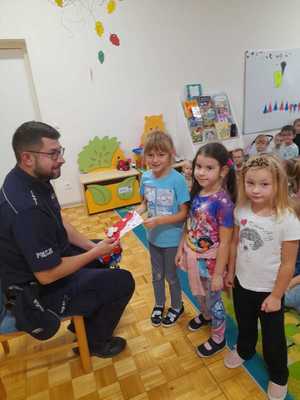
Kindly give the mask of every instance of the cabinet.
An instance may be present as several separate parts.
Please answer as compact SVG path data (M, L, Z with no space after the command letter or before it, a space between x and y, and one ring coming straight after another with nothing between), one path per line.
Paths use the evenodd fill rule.
M139 189L139 180L140 174L136 169L131 169L128 171L122 171L109 169L107 170L90 172L90 173L80 175L80 182L88 214L92 214L134 204L140 203L141 199Z

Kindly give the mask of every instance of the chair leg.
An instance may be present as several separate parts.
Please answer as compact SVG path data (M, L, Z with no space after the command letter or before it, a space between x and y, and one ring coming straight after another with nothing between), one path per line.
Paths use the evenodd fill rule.
M5 341L1 342L5 355L6 354L10 354L8 353L10 352L9 345L8 341Z
M3 382L1 376L0 379L0 399L3 400L1 399L5 400L7 399L7 395Z
M91 360L88 344L87 339L85 327L84 320L82 316L76 316L72 317L74 324L76 334L77 338L80 357L83 369L85 373L89 373L92 369Z

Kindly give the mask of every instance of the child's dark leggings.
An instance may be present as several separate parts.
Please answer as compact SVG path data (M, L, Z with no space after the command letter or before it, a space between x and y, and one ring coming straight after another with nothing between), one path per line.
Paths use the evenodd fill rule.
M256 353L255 349L258 337L258 317L260 321L262 334L263 356L268 368L270 379L273 382L280 385L285 385L288 379L287 356L287 348L284 327L284 322L283 301L279 311L269 313L261 311L261 305L265 298L271 293L263 292L257 292L245 289L241 286L237 278L235 278L235 286L233 290L233 298L236 317L238 325L237 353L245 360L249 359Z

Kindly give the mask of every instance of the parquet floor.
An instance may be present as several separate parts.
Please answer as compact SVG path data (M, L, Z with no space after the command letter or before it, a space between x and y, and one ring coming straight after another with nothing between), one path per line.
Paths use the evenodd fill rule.
M128 345L123 353L112 359L102 359L93 357L93 372L84 376L78 358L71 353L58 355L17 365L11 365L1 368L1 360L5 356L0 352L0 373L8 393L8 400L74 400L188 400L265 400L266 396L243 368L228 370L223 365L223 358L225 351L209 359L201 359L196 355L194 347L209 336L208 328L204 328L201 332L189 332L186 327L188 321L195 313L193 305L185 298L185 313L176 326L169 328L153 328L149 321L149 317L153 304L153 298L148 253L132 232L123 239L123 255L122 264L133 273L136 281L136 291L115 333L126 338ZM100 238L105 227L111 225L119 217L113 212L87 217L82 206L64 210L64 213L77 228L91 238ZM12 352L16 352L26 346L34 351L38 348L50 346L50 342L42 343L27 337L11 341ZM62 328L54 341L72 341L72 334Z

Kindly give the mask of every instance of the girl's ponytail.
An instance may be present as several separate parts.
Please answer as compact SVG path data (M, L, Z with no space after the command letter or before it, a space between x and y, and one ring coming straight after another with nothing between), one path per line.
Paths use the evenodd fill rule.
M229 168L229 171L226 178L226 187L227 191L230 196L233 203L235 203L237 198L237 182L236 173L232 164Z

